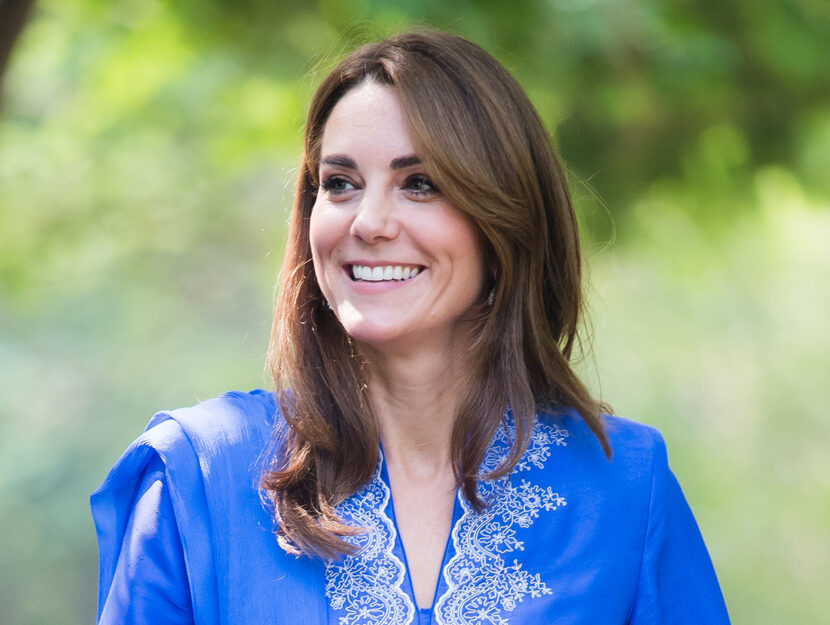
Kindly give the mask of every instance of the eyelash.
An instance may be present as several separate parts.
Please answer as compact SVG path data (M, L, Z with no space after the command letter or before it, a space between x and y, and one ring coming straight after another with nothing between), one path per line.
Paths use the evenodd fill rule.
M323 190L331 194L337 195L350 189L337 188L339 184L355 186L349 180L342 176L334 175L323 180L321 186Z
M427 175L423 174L415 174L408 177L404 183L402 188L417 196L425 197L436 195L440 192L437 187ZM322 190L332 195L339 195L348 191L352 190L357 187L347 178L341 175L333 175L322 180L321 185ZM429 188L423 189L419 189L413 188L417 185L425 185ZM346 185L350 185L353 189L343 188Z
M423 174L416 174L408 177L404 184L404 188L409 190L413 193L420 196L429 196L438 194L439 190L429 177ZM424 184L428 186L428 189L417 190L413 188L412 189L413 183Z

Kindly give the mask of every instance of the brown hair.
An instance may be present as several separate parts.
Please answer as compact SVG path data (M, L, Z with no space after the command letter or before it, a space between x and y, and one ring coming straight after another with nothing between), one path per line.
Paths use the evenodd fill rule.
M368 79L394 88L400 100L414 146L433 181L452 205L471 216L484 236L489 264L494 270L494 301L480 316L472 352L473 380L456 416L451 444L454 468L465 498L479 511L485 506L476 493L479 464L509 405L517 431L510 456L489 478L508 474L526 449L535 412L571 407L581 415L610 458L610 449L600 415L603 406L593 398L569 365L582 307L580 248L576 220L565 179L546 130L528 97L508 71L482 48L458 36L434 31L410 32L361 47L344 59L323 81L312 99L305 129L305 148L300 167L268 358L288 431L261 484L274 504L280 542L287 550L329 557L352 550L341 538L356 531L340 522L333 507L369 481L378 461L378 426L369 401L363 361L321 294L314 271L309 240L309 219L317 194L321 137L330 112L345 92Z

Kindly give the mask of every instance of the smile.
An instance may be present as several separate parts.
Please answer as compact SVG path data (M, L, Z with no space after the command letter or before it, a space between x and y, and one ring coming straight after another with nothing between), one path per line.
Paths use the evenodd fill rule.
M419 266L394 265L378 266L373 267L358 265L351 265L351 273L354 280L359 281L381 282L382 281L403 281L416 277L421 270Z

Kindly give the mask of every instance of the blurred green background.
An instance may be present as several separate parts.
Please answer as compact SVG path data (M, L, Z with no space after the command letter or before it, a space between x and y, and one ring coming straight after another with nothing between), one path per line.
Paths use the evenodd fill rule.
M587 249L594 350L580 365L589 382L620 414L658 426L666 436L672 462L705 534L735 624L827 623L830 619L830 421L830 174L830 4L824 0L549 0L545 1L211 0L38 0L14 48L4 78L0 117L0 622L18 625L94 622L97 556L87 497L155 410L187 405L225 391L268 385L264 364L275 278L279 269L306 104L314 86L336 57L357 44L416 24L456 31L480 43L510 68L531 93L569 168Z

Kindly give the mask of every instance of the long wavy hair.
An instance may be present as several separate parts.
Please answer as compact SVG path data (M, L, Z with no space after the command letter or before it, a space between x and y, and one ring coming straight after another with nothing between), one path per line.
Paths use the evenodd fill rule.
M453 467L464 496L479 511L486 507L477 494L480 465L487 448L509 405L517 432L509 455L488 478L509 474L526 449L535 413L568 407L578 412L597 438L607 456L611 453L601 418L602 405L592 397L570 366L582 309L581 264L577 222L563 172L543 123L523 89L503 66L478 45L452 34L417 30L358 48L341 62L321 83L311 101L270 345L269 362L286 425L261 485L273 504L280 544L290 552L329 557L353 551L343 537L356 532L337 517L335 507L372 477L378 458L379 427L369 399L366 363L323 298L315 276L309 239L309 219L317 196L321 139L329 113L346 92L368 79L393 88L399 98L416 151L433 181L452 205L470 216L482 233L493 278L493 303L481 307L470 355L472 381L456 415L451 443Z

